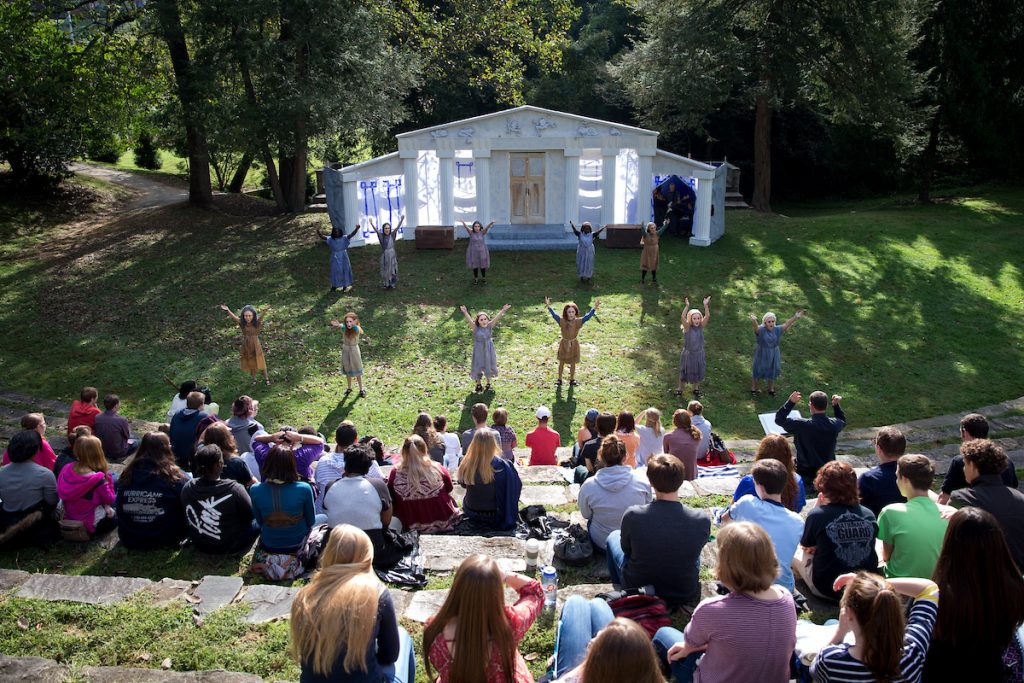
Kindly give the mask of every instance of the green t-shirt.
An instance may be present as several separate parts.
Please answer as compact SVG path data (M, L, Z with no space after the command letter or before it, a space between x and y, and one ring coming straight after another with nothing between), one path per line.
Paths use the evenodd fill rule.
M892 554L885 568L885 577L900 577L931 578L942 546L948 521L941 517L936 503L926 496L919 496L902 503L891 504L883 508L878 518L878 539L893 546Z

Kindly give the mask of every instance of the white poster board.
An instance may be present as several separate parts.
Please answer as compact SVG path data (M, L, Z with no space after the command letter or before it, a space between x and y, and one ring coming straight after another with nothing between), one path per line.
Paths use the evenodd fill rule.
M787 435L788 433L781 427L775 423L775 412L762 413L758 415L759 420L764 431L765 435L774 434L778 434ZM798 419L802 417L799 410L794 409L789 413L788 417Z

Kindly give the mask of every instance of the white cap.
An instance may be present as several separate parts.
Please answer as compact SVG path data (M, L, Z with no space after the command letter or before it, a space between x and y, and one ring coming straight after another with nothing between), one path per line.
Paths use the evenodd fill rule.
M550 410L545 406L542 405L537 408L535 415L536 414L537 419L551 418L551 414Z

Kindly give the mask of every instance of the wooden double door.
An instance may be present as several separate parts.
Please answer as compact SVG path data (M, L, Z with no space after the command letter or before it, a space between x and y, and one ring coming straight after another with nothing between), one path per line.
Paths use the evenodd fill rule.
M546 222L545 205L545 153L510 153L510 182L511 224L541 224Z

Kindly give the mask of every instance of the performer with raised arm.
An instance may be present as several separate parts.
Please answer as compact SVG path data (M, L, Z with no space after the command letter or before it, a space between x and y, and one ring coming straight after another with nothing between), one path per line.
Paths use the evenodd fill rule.
M657 272L659 261L659 244L660 238L669 226L669 220L665 219L661 228L657 228L654 222L647 223L641 239L642 250L640 262L641 274L641 283L645 283L648 270L652 275L652 283L657 283Z
M566 303L560 316L552 309L550 298L545 297L545 305L550 315L560 327L561 335L557 356L559 363L558 379L555 386L561 386L564 367L568 363L570 370L570 387L579 385L575 379L576 364L580 361L580 347L577 337L582 325L595 315L597 309L600 305L600 300L596 300L592 308L581 318L579 307L573 302Z
M343 293L349 291L353 284L352 268L347 250L353 237L358 233L361 227L357 224L351 233L346 234L339 228L335 227L329 236L325 235L317 228L316 233L320 239L324 240L331 253L330 260L330 269L331 291L335 291L340 287Z
M578 246L576 256L576 261L578 276L583 284L591 284L593 275L595 258L594 241L605 228L600 228L595 233L589 221L583 222L579 231L571 220L570 222L571 227L578 240Z
M494 224L493 220L484 226L477 220L469 228L464 221L460 221L463 228L467 231L469 238L466 254L466 264L473 272L473 283L478 284L478 273L482 281L486 285L487 279L486 272L490 265L489 251L484 238Z
M250 372L253 383L256 383L257 371L262 371L267 385L270 384L266 363L258 335L265 321L265 312L270 310L270 306L265 307L263 317L259 316L255 308L251 305L245 305L237 316L226 304L221 304L220 308L225 311L240 328L242 333L242 342L240 347L241 357L241 368L243 372Z
M689 299L685 297L684 304L685 311L682 316L681 328L684 332L684 347L680 355L679 378L677 388L674 393L678 396L685 391L686 384L693 384L693 393L695 397L701 396L700 383L704 380L706 369L706 362L704 344L704 331L709 321L709 304L711 297L707 295L703 300L704 309L703 314L698 309L689 309Z
M395 235L404 222L404 215L402 215L396 228L392 230L391 224L387 222L383 223L379 231L372 218L369 218L371 228L376 235L381 246L380 267L381 287L387 289L392 289L396 287L398 279L398 272L397 257L395 249Z
M347 378L347 388L344 395L349 395L352 390L352 379L356 379L359 389L359 396L365 399L366 395L362 382L363 368L359 343L359 338L363 333L357 314L353 312L347 312L342 321L332 320L330 325L343 330L342 363L342 372Z
M479 392L492 390L491 378L498 376L498 370L496 353L492 338L493 329L511 306L506 303L492 319L484 312L479 312L475 318L471 317L465 305L460 306L460 310L472 328L474 341L470 377L476 381L475 391ZM481 377L486 377L487 381L486 387L481 386Z
M776 324L777 320L776 315L772 312L765 313L759 326L756 316L750 315L756 337L756 345L753 359L752 372L751 395L755 398L759 392L759 380L767 380L768 395L775 396L775 381L781 373L781 355L779 347L782 335L799 319L805 315L806 311L802 308L780 326Z

